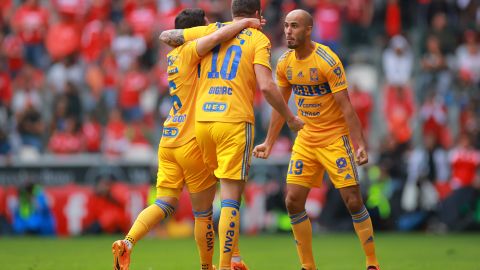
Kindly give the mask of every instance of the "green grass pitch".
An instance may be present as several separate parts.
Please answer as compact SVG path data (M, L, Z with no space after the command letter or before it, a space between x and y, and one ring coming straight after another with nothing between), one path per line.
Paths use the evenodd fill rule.
M381 262L382 270L440 270L445 269L480 270L480 234L437 235L415 234L385 234L379 233L376 238L377 252ZM41 270L76 269L81 270L112 269L111 243L117 238L101 236L103 237L55 238L40 238L24 237L0 238L0 270ZM171 270L199 269L196 247L193 239L155 239L150 238L140 241L132 254L131 270ZM242 236L240 248L245 259L252 270L300 270L293 238L289 234L284 235L268 235L253 237ZM361 248L354 233L343 234L323 234L315 236L313 242L316 261L319 270L348 270L365 269ZM218 258L216 253L214 261L217 265Z

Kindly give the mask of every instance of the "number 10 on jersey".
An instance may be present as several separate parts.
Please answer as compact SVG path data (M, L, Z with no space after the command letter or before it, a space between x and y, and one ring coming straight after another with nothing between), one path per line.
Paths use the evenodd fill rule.
M209 79L216 78L220 77L225 80L231 80L235 78L237 73L238 65L240 61L242 54L242 50L240 46L236 45L231 45L227 50L221 66L220 72L218 72L217 65L219 52L220 50L220 44L212 50L212 62L211 71L209 71L207 75ZM229 60L233 57L232 61ZM227 71L230 70L230 72ZM231 61L231 66L230 64Z

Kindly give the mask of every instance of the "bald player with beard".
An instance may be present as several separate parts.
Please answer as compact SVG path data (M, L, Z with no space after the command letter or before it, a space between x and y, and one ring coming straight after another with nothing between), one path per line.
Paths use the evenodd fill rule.
M366 256L366 270L380 270L375 251L372 223L361 196L356 165L365 165L368 161L365 141L359 119L350 102L347 90L348 86L343 66L337 55L328 47L311 40L313 21L311 15L303 10L294 10L287 15L284 24L284 30L289 50L278 60L276 72L277 83L286 101L294 93L299 116L305 123L304 129L300 130L294 144L288 170L286 204L290 217L298 253L303 269L308 270L316 269L312 251L312 230L310 221L305 210L306 199L311 188L320 186L326 171L332 183L339 191L345 204L352 216L353 224ZM268 158L273 145L285 121L278 112L272 111L270 126L265 142L255 147L253 152L255 157L264 159ZM358 144L357 149L352 148L352 139Z

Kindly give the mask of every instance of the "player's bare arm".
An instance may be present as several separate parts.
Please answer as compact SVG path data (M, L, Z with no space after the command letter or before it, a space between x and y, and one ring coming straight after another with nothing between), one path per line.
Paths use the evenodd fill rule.
M166 30L161 33L159 37L160 41L161 41L172 47L177 47L185 43L185 41L183 33L183 29L174 29L170 30Z
M279 112L275 110L272 110L271 117L267 134L265 141L263 143L256 146L253 151L253 155L257 158L267 159L269 156L272 148L286 120L281 116ZM288 101L291 95L291 89L288 87L278 87L283 96L285 102L289 102Z
M266 21L255 18L246 18L227 25L212 33L206 36L199 38L197 42L196 49L199 56L203 56L210 52L214 47L223 42L231 39L235 37L241 31L246 28L254 28L258 29L265 25Z
M271 70L264 66L259 64L255 64L254 68L257 81L259 87L267 101L272 107L280 113L280 115L285 118L290 129L294 131L298 131L304 127L304 123L301 119L294 115L288 107L285 101L282 96L278 90L276 85L273 80Z
M356 160L358 165L362 165L368 163L368 155L366 149L366 143L364 138L360 121L349 99L348 92L345 88L345 90L334 93L334 98L336 102L340 107L343 114L351 135L354 141L358 143L358 148L356 151Z

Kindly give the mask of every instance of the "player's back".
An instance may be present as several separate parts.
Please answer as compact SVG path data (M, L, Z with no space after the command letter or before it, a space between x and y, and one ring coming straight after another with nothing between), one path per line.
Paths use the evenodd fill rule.
M198 104L196 112L197 121L242 122L254 122L253 104L254 94L256 90L256 78L254 68L254 64L260 64L270 68L270 42L264 34L256 29L249 28L244 30L231 40L223 43L216 47L208 54L202 58L197 100ZM225 25L221 23L215 23L205 27L198 28L196 34L202 36L216 30ZM188 37L187 29L185 33L187 40L193 39Z
M167 54L169 92L171 96L172 107L164 124L160 146L165 147L175 147L183 145L195 137L194 131L195 121L195 111L196 91L198 80L198 66L200 59L196 51L196 42L188 42L174 49Z

